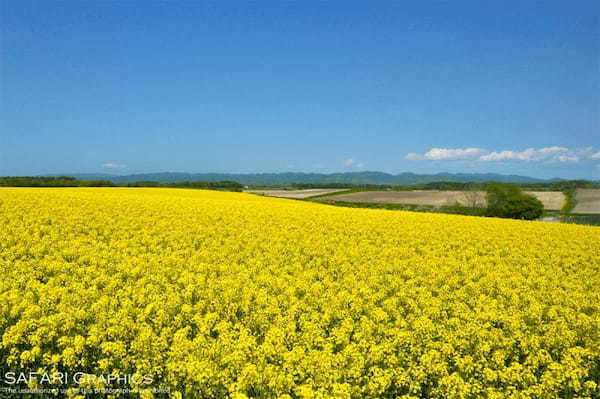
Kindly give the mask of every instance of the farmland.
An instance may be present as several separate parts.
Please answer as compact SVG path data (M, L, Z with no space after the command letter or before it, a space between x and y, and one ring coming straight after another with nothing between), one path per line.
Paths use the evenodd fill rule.
M95 375L114 373L152 375L152 387L169 390L174 397L247 398L471 398L599 397L600 372L600 248L597 227L396 211L346 208L240 193L160 188L0 188L0 369L47 372L81 371ZM90 379L89 386L102 387L106 382ZM130 382L132 389L147 388L143 384Z
M257 189L251 190L244 190L248 193L281 198L302 199L318 196L325 194L331 194L342 191L346 189L306 189L294 190L272 189L265 189L261 190Z
M328 196L327 200L350 202L382 203L397 204L425 205L438 206L451 205L457 202L463 205L469 205L475 202L479 205L485 205L485 192L480 192L441 190L414 190L410 191L366 191L344 194ZM533 195L543 203L545 209L554 210L559 210L564 202L564 196L561 192L541 191L530 191L529 193Z
M595 214L600 214L600 189L578 189L576 192L576 204L573 210L574 213Z

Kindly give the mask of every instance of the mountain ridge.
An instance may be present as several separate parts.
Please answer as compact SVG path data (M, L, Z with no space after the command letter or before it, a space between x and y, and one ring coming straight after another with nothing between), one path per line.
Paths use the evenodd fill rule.
M228 180L249 185L282 185L296 183L322 183L375 184L404 185L409 184L420 184L443 181L456 182L487 182L491 181L509 183L538 183L564 180L559 178L543 179L517 175L510 175L491 173L449 173L445 172L434 174L421 174L406 172L395 174L373 171L362 171L360 172L314 173L304 172L258 173L197 173L175 172L142 173L125 175L120 175L96 173L61 174L41 175L45 176L70 176L80 179L102 179L109 180L115 183L131 183L139 181L154 181L162 183L193 181L221 181Z

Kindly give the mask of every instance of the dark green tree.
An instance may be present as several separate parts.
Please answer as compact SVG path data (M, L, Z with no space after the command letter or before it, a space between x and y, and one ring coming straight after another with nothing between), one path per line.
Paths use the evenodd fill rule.
M486 215L493 217L532 220L537 219L542 216L544 209L543 205L537 198L532 195L524 193L521 188L515 185L505 184L492 184L487 187L486 197L487 203Z

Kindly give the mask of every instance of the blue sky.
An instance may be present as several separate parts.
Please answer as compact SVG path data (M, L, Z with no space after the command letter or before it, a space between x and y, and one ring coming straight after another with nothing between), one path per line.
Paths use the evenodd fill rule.
M1 2L0 85L0 175L99 172L122 174L163 171L208 172L348 171L375 170L390 172L486 172L515 173L539 177L600 178L600 3L596 1L414 1L374 2L141 2L89 1L33 2L9 0Z

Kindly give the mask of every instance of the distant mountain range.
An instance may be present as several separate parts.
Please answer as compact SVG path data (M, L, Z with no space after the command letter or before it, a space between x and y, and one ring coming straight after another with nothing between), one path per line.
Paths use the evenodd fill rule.
M228 180L250 185L288 185L294 183L319 183L376 184L400 185L419 184L442 181L455 182L488 182L492 181L510 183L530 183L558 181L562 179L553 179L545 180L524 176L487 173L455 173L417 174L408 172L397 174L365 171L364 172L326 173L249 173L245 174L227 173L191 173L169 172L122 175L100 174L65 174L80 179L102 179L109 180L115 183L130 183L140 181L153 181L162 183L192 181L221 181ZM57 174L44 176L59 176Z

